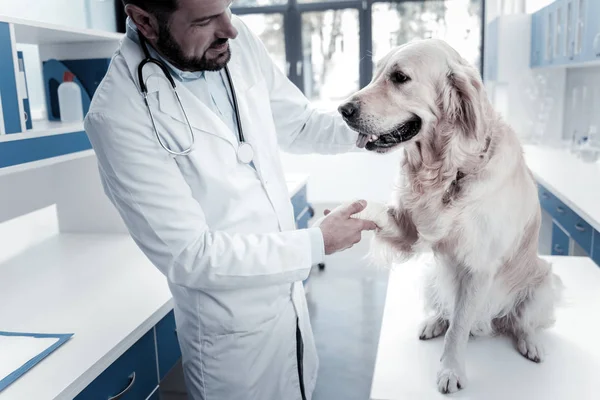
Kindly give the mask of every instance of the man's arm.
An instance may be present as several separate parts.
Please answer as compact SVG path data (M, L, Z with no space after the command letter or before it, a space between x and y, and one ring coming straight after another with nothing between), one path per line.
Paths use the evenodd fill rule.
M85 129L92 143L98 159L99 169L105 192L122 217L132 237L154 265L174 283L188 288L224 288L262 286L305 280L312 265L321 261L312 259L311 230L303 230L265 234L252 234L240 235L210 230L201 206L194 198L175 161L157 143L153 135L139 133L140 125L125 117L116 120L102 114L87 114Z
M292 153L309 153L332 154L357 151L356 145L357 133L351 130L335 110L328 112L316 109L304 95L285 75L273 62L260 39L242 22L240 24L244 30L258 59L269 90L270 102L280 145L285 151Z
M123 117L116 119L97 113L89 113L86 118L85 129L97 155L100 174L105 193L117 209L134 240L154 265L175 284L194 289L228 289L244 287L255 287L294 282L306 279L312 266L322 261L323 256L347 247L360 239L360 229L375 229L368 222L352 220L347 214L341 214L319 227L303 230L257 234L235 234L211 230L207 223L203 209L194 197L176 162L157 142L148 119L147 125L134 118ZM353 207L352 214L361 211L363 207Z

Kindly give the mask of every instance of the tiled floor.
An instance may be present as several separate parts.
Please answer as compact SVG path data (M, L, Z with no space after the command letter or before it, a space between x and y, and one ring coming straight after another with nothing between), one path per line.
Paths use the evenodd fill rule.
M325 269L321 271L315 268L307 284L307 298L320 361L319 377L313 400L367 400L369 396L387 285L388 271L369 266L364 258L369 245L369 234L365 234L362 242L350 250L328 257ZM176 368L161 386L161 400L182 400L186 399L184 386L180 368ZM316 207L317 215L321 215L323 207Z

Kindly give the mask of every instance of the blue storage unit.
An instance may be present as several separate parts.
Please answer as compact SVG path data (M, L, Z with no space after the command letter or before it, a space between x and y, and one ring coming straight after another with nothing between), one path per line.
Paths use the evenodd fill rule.
M535 13L532 15L531 28L531 32L530 63L530 67L537 67L541 65L543 57L543 49L542 45L543 41L543 27L544 29L543 20L543 13Z
M586 61L600 61L600 1L596 0L587 0L587 10L584 37L584 42L583 59Z
M121 400L129 400L146 399L158 385L154 336L154 331L150 330L102 373L75 398L75 400L106 399L116 396Z
M552 255L570 255L571 249L571 240L579 245L587 255L591 256L594 261L600 266L600 233L594 229L591 225L552 193L541 185L538 185L539 197L541 208L547 212L552 218Z
M530 67L569 66L592 61L600 61L600 0L557 0L547 6L532 14Z
M88 137L84 131L77 132L23 139L4 142L0 142L0 168L9 167L79 152L92 149Z
M175 320L174 311L170 311L156 326L156 336L157 352L159 372L159 379L162 380L177 362L181 356L181 352L178 340Z
M554 33L552 38L553 42L553 60L555 65L558 65L566 63L568 59L566 50L567 46L566 42L567 38L566 30L567 22L567 0L560 0L555 3L554 10Z
M593 235L593 242L592 255L591 253L592 258L595 262L597 264L600 266L600 232L594 230Z
M552 229L552 241L551 254L554 255L564 256L568 255L569 251L569 237L560 227L557 223L553 222Z
M119 399L124 400L147 399L152 393L152 398L158 398L158 387L160 382L170 370L174 367L181 357L181 352L177 338L175 324L174 313L172 309L167 315L146 333L122 355L107 368L91 383L75 397L75 400L106 399L120 395Z

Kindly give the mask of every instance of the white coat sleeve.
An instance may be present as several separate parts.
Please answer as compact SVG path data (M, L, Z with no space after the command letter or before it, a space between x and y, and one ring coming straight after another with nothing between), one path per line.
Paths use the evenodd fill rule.
M210 230L200 204L196 201L175 160L160 147L153 134L142 132L140 127L147 128L136 119L124 115L116 119L103 114L91 113L86 116L85 129L96 153L101 180L106 194L119 212L133 239L154 265L175 284L193 289L233 289L243 287L255 287L295 282L306 279L313 264L314 244L319 233L310 229L262 234L232 234Z
M353 151L360 151L355 145L358 134L350 129L336 110L327 111L316 109L304 95L273 62L261 40L241 23L243 28L260 63L260 68L265 78L269 90L271 107L280 146L284 151L291 153L306 153L335 154Z

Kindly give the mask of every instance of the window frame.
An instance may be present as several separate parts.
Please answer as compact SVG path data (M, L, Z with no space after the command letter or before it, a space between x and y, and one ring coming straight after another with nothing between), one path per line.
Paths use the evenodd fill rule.
M268 6L258 6L236 7L234 2L232 8L232 12L237 15L262 14L283 14L284 43L288 78L304 92L304 78L302 38L302 14L309 12L321 12L333 10L353 9L358 10L359 16L359 71L359 85L362 89L371 81L373 73L372 46L372 5L378 3L426 2L436 0L335 0L303 3L296 0L288 0L287 4L280 4ZM481 0L481 29L479 70L483 77L484 65L485 35L486 21L486 0Z

